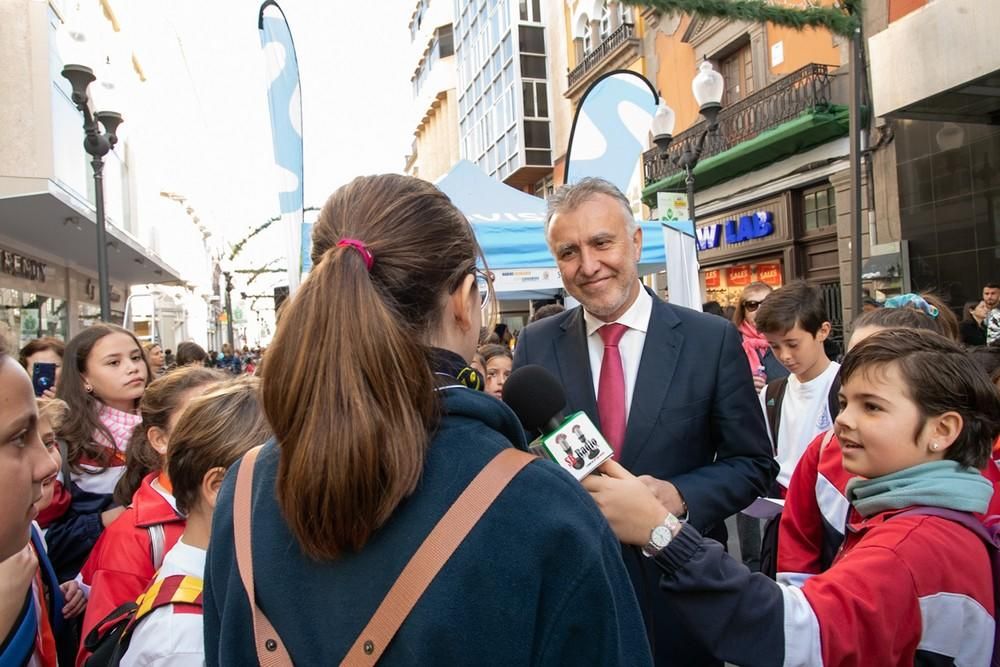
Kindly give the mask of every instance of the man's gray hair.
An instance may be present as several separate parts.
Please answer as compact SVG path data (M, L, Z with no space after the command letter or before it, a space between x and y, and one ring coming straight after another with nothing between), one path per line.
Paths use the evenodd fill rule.
M552 219L555 215L573 211L597 195L605 195L614 199L620 204L625 218L627 232L630 236L638 229L638 224L635 219L628 198L612 183L604 179L596 177L586 177L574 183L563 185L556 189L547 199L547 208L544 231L547 240Z

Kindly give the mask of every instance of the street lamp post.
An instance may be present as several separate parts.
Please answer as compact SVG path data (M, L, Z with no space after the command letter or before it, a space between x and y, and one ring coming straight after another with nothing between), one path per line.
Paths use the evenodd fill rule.
M116 130L123 120L120 112L101 110L91 112L88 86L96 80L92 68L77 64L66 64L62 71L62 76L68 80L72 87L72 101L82 113L84 118L83 128L85 133L84 149L91 158L94 177L97 236L97 256L101 317L102 321L107 322L111 321L110 304L110 287L109 283L103 179L104 156L117 144Z
M231 302L231 293L233 289L233 286L230 272L227 271L223 273L226 282L225 289L226 295L225 306L227 317L227 333L230 346L235 350L235 345L233 329L233 320Z
M687 144L681 154L670 158L674 166L684 171L689 219L695 225L694 170L702 154L707 136L718 131L718 116L721 109L721 101L724 90L724 82L722 76L712 66L710 62L705 61L699 66L699 71L692 82L693 94L700 107L700 112L707 122L706 128L701 131L693 145ZM653 140L663 157L667 157L669 147L672 141L676 118L675 112L661 99L652 122Z

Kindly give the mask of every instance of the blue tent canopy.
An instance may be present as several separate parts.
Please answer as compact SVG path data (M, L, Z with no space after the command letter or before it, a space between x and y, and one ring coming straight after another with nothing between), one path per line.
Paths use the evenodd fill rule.
M546 204L543 199L520 191L490 177L471 161L461 160L436 184L469 219L491 269L552 269L556 266L545 241L544 226ZM666 261L661 222L641 222L644 239L640 272L647 273L663 269ZM691 225L683 222L679 227L684 231Z

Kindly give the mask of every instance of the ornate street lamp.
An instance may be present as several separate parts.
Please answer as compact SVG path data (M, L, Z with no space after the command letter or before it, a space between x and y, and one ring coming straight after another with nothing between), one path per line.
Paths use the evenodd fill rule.
M707 122L707 126L699 135L696 141L687 144L681 154L669 157L675 167L684 170L690 223L695 224L694 179L693 171L701 156L706 138L710 134L715 134L718 129L718 116L722 107L721 102L724 90L724 79L706 59L699 67L699 71L692 81L692 92L700 108L700 112ZM668 158L668 149L672 141L676 118L675 112L661 99L651 125L654 142L659 149L661 157Z
M104 156L114 147L118 140L116 132L123 119L120 113L106 109L110 101L107 94L115 87L106 76L99 86L104 89L94 100L88 93L89 86L97 79L90 66L71 62L79 53L63 53L63 58L68 61L61 73L71 84L73 102L83 115L84 149L91 158L95 188L96 223L97 227L97 257L101 320L108 323L111 319L110 301L103 179ZM86 43L86 38L80 25L63 27L70 39L78 43ZM95 109L91 110L92 102Z

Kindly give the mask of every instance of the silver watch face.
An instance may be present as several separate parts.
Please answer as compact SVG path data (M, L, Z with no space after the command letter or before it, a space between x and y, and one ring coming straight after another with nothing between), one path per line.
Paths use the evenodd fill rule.
M667 526L661 525L654 528L651 534L650 543L655 546L657 550L661 549L668 545L673 536L671 530Z

